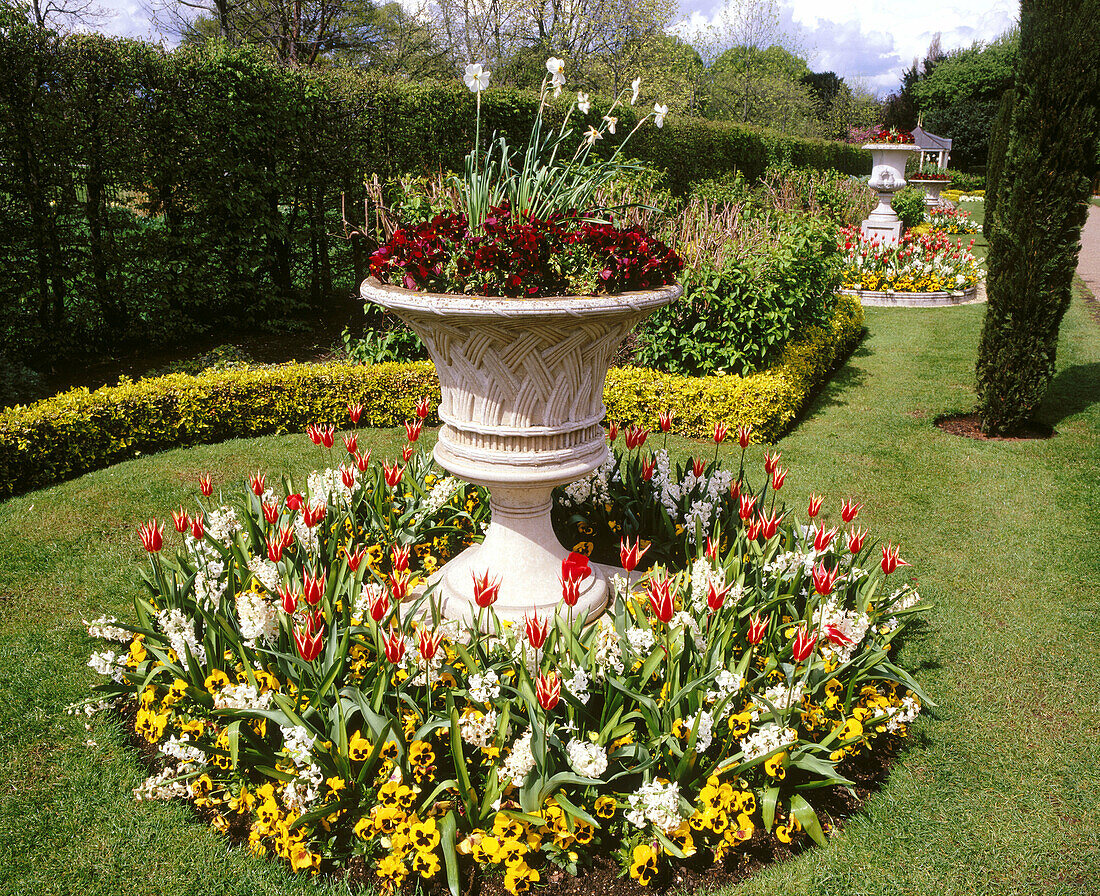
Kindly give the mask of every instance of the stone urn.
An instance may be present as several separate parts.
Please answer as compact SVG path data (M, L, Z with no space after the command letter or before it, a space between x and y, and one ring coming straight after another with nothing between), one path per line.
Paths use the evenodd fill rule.
M941 196L942 191L947 188L950 182L948 179L925 178L918 175L911 177L909 182L920 187L924 190L924 204L928 210L939 208L945 205L944 201Z
M910 154L918 150L916 144L875 143L862 146L872 152L873 167L869 185L877 194L878 204L862 225L861 232L864 238L876 239L885 244L895 244L900 240L902 224L892 207L892 195L906 186L904 175L907 160Z
M423 340L435 364L443 395L438 414L443 424L433 453L437 463L457 477L490 490L491 519L484 541L449 561L431 579L438 584L435 600L445 618L477 619L478 608L474 603L474 576L500 580L499 597L493 608L501 619L520 620L534 609L541 615L556 612L561 604L561 564L569 552L557 541L550 519L552 489L590 474L610 456L602 421L606 411L602 398L607 370L623 338L639 321L682 295L678 285L611 296L571 296L516 299L420 292L383 284L371 277L362 284L361 296L395 313ZM592 575L583 580L574 615L598 616L606 606L608 589L605 573L594 565Z

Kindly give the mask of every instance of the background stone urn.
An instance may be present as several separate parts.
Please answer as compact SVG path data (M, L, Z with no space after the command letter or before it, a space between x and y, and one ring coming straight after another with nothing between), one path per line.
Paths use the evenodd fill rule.
M924 190L924 201L926 208L930 210L941 207L945 204L941 196L942 191L949 185L950 181L946 179L923 178L917 175L911 177L909 182L920 187Z
M878 238L883 244L896 244L901 237L902 224L892 207L892 195L906 185L904 173L909 154L918 150L916 144L893 144L880 143L863 145L863 149L871 150L873 167L869 185L877 194L878 204L862 225L861 232L864 238L871 239Z
M682 295L678 285L618 295L516 299L417 292L383 284L371 277L361 285L362 297L393 311L423 340L435 364L443 393L439 413L443 423L434 452L436 461L455 476L490 489L491 521L483 543L468 548L434 575L444 617L475 619L473 577L485 574L500 580L499 598L494 608L500 618L518 620L536 608L540 614L555 612L561 603L561 563L568 553L558 542L550 522L552 489L590 474L608 457L602 396L607 370L623 338L643 318ZM574 614L598 615L607 603L607 583L603 571L593 565L593 575L584 580Z

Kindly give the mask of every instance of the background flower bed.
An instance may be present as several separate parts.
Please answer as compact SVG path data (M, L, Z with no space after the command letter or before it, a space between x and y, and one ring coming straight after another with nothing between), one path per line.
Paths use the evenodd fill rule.
M10 409L0 414L0 495L13 494L77 475L142 453L270 432L300 431L316 420L339 420L344 413L343 397L365 404L363 423L372 426L394 426L413 415L415 395L439 396L433 367L428 361L367 367L346 364L298 365L207 372L198 376L176 374L96 390L77 389L27 407ZM706 438L718 420L752 423L761 439L777 439L828 373L856 345L862 331L862 311L858 304L841 298L829 327L812 329L802 341L788 347L782 361L771 370L749 377L684 378L637 370L611 370L604 396L612 419L633 419L655 428L658 413L671 408L677 415L676 431Z

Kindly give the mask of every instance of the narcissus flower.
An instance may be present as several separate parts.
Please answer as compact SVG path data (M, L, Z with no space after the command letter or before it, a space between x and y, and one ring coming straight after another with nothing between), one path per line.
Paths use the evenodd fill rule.
M632 81L631 88L632 86L632 96L630 102L633 106L638 100L640 90L641 78L639 77Z
M500 578L490 580L488 572L484 572L480 578L473 572L474 594L474 600L479 608L486 609L496 602L499 596Z
M800 662L806 659L812 653L817 640L817 636L808 634L805 625L800 625L795 635L792 646L793 656L796 662Z
M582 92L578 91L577 100L577 107L582 114L586 114L589 112L591 105L590 95Z
M664 120L667 115L669 110L667 105L657 103L654 106L654 122L658 128L663 128Z
M541 673L536 682L536 696L540 706L547 712L553 711L560 699L561 687L561 680L557 672Z
M480 63L473 63L466 66L464 77L464 82L470 91L478 94L488 88L491 73L488 69L483 67Z
M161 551L163 544L163 524L158 525L155 519L141 525L138 530L140 541L147 552L154 553Z

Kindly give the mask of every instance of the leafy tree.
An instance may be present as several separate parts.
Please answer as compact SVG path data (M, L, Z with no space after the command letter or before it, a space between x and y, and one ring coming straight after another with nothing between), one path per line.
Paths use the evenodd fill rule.
M779 46L773 45L764 50L738 46L727 51L717 59L711 69L711 104L708 111L711 117L725 118L772 127L787 133L808 136L818 133L813 92L802 80L810 72L805 61Z
M39 28L60 28L67 29L75 27L92 28L102 25L116 14L110 10L101 6L94 0L0 0L0 7L25 15L28 21Z
M1015 87L1016 99L1000 197L990 239L987 308L976 367L979 414L983 431L994 436L1013 432L1033 415L1046 394L1054 374L1059 325L1069 305L1082 225L1086 217L1089 177L1095 165L1100 94L1100 67L1083 61L1094 59L1100 36L1100 2L1096 0L1022 0L1019 57Z

